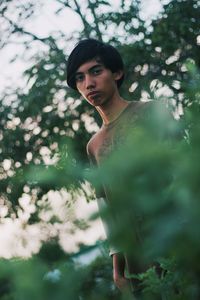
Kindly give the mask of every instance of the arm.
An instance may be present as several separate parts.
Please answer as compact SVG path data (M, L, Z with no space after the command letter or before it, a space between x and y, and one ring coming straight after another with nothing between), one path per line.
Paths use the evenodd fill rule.
M113 277L115 285L119 288L120 291L124 291L125 289L129 289L129 283L127 279L125 277L125 258L123 254L124 253L119 252L112 255L113 263Z
M113 264L113 277L115 285L122 291L126 289L128 289L129 285L128 281L125 277L124 275L125 269L125 258L122 252L119 252L119 249L115 249L114 247L110 247L110 256L112 256ZM95 186L95 182L94 181L93 185L95 188L100 215L103 223L107 238L109 238L110 232L108 224L106 223L104 217L100 214L106 209L107 205L105 192L103 188L100 190ZM88 157L92 166L96 166L96 162L89 148L89 142L87 146L87 151Z

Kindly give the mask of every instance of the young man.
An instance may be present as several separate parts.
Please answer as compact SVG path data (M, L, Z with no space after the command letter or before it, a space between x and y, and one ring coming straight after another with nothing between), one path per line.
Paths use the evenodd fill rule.
M130 127L134 127L135 121L148 104L140 101L128 102L120 96L119 89L124 79L124 68L122 58L116 49L110 45L91 39L86 39L77 44L77 45L71 53L68 60L67 71L67 82L70 87L78 91L98 112L102 119L102 126L98 132L91 138L87 146L88 155L93 164L99 166L103 160L107 158L123 141L126 137L127 131ZM114 282L121 291L129 285L124 273L126 262L126 258L124 254L115 250L111 250L113 262L113 272ZM98 200L99 206L103 205L102 195L109 203L109 191L105 188L104 190L105 198L102 194ZM131 271L136 273L141 271L137 264L132 267L128 266Z

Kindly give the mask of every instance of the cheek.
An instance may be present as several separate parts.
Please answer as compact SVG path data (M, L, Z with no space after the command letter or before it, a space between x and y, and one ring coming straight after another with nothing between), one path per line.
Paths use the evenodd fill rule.
M83 91L79 91L79 92L84 99L89 102L89 101L86 96L86 95Z
M80 94L84 97L84 93L83 88L80 87L80 85L78 86L77 84L77 89Z
M79 84L76 84L76 87L79 93L81 93L81 88Z

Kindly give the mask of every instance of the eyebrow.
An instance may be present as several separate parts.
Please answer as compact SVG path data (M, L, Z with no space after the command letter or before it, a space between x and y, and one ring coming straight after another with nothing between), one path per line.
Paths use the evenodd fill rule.
M103 64L97 63L99 64L95 64L95 65L88 69L88 72L90 72L97 67L103 67ZM78 75L85 73L83 72L79 72L79 71L75 73L75 76Z

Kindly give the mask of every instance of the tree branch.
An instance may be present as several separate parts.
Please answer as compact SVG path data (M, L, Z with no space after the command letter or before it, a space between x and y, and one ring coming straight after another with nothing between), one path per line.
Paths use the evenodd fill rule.
M100 31L98 19L97 14L96 16L95 6L94 4L89 1L91 0L88 0L89 5L88 6L90 9L94 18L95 27L98 39L101 41L102 41L102 35Z
M61 0L55 0L66 7L71 9L73 11L78 14L82 22L83 23L85 36L88 38L90 37L90 31L91 31L90 29L91 27L89 23L87 22L82 13L81 10L79 3L75 0L74 1L75 6L74 8L67 2L66 1L64 2Z
M90 32L89 28L91 27L90 25L83 16L81 12L80 6L79 5L77 1L78 0L74 0L74 2L76 6L76 11L78 15L79 15L84 26L84 31L87 38L91 37L90 36Z
M23 28L19 26L14 22L4 15L4 19L8 21L9 23L13 28L12 33L19 33L24 34L31 37L33 39L31 40L37 41L41 41L39 42L45 43L49 45L49 38L41 38L32 33L27 31Z

